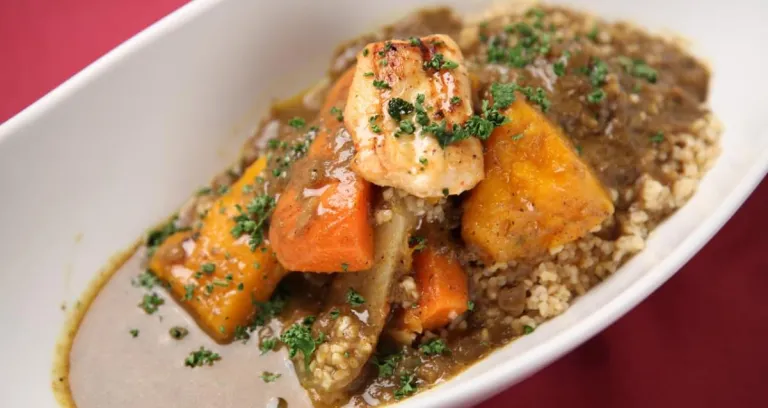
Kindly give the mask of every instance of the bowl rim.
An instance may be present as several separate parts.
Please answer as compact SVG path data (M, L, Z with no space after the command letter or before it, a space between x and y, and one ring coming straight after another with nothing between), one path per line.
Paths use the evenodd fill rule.
M591 338L628 312L669 279L709 241L739 208L768 173L768 149L763 149L755 162L743 175L731 192L720 203L705 220L696 227L673 251L626 288L607 302L605 306L592 311L580 319L578 324L570 325L521 355L513 362L502 362L468 381L462 381L460 386L451 387L437 386L394 405L403 408L454 406L470 403L474 404L489 398L516 383L521 381ZM85 87L123 60L167 33L180 27L210 10L224 0L199 0L185 4L153 23L100 57L0 125L0 144L16 134L18 130L32 123ZM511 346L511 342L484 358L490 358L497 352Z

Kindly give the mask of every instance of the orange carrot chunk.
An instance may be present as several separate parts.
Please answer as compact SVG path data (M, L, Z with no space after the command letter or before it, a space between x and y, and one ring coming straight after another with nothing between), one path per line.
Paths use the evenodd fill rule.
M369 220L371 193L371 184L355 174L349 167L353 147L350 136L342 127L341 115L353 74L352 69L341 77L330 91L320 115L321 127L306 158L296 163L291 179L278 201L270 224L269 239L279 262L287 269L293 271L330 273L361 271L371 268L373 264L373 228Z
M428 246L419 252L414 253L413 264L415 271L416 282L420 289L419 309L421 325L425 330L433 330L445 326L458 316L467 310L469 298L468 292L467 277L454 252L447 249L438 250Z

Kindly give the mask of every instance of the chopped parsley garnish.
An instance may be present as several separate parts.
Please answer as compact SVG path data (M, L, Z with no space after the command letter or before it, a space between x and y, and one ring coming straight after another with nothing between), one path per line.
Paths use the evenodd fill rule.
M271 338L266 338L262 340L260 345L259 346L262 355L267 353L275 349L276 348L278 339L274 337L269 337Z
M202 196L209 195L212 191L213 190L209 187L201 187L196 193L197 196Z
M374 87L380 89L390 89L390 85L385 81L383 80L373 80L373 82L372 82Z
M192 367L200 367L206 365L211 366L217 361L221 359L220 355L205 348L201 346L198 351L191 352L189 356L184 361L185 366Z
M415 373L409 374L401 374L400 379L400 387L394 393L395 400L399 400L410 395L414 394L417 390L416 382Z
M399 98L393 98L388 101L388 112L390 116L394 119L398 121L402 120L403 117L413 112L415 108L413 104L403 99Z
M527 335L528 334L532 333L534 330L533 326L525 325L523 327L523 333Z
M575 148L577 152L578 155L581 156L583 152L583 147L580 145L576 145Z
M362 75L365 77L373 77L374 75L374 73L372 72L366 72Z
M385 66L389 63L388 62L386 58L383 58L379 60L378 63L381 66Z
M471 300L467 302L467 310L471 312L472 311L474 311L475 307L475 303Z
M300 351L304 358L305 365L308 369L312 355L316 348L316 346L324 341L324 336L321 334L317 339L313 338L310 327L311 323L314 319L307 319L305 318L303 322L294 324L281 335L280 340L288 347L289 353L289 357L293 358Z
M225 185L223 185L219 187L217 193L219 194L217 195L222 195L226 194L229 190L229 186Z
M439 338L434 338L420 345L419 348L425 356L430 356L439 355L451 352L443 340Z
M239 283L238 283L237 287L236 287L238 291L240 291L244 290L244 284L245 283L241 282Z
M514 83L492 83L490 90L493 100L493 108L498 109L504 109L513 103L516 98L515 93L518 89L518 86Z
M306 120L300 117L295 117L290 120L288 124L292 127L296 129L300 129L304 127L306 124Z
M176 227L176 221L179 217L175 214L168 222L160 227L149 232L146 239L147 253L148 257L152 257L158 247L170 236L177 232L189 230L191 228L180 228Z
M246 206L245 211L239 204L235 206L240 213L234 217L235 224L231 231L232 237L238 238L246 234L250 236L249 243L250 248L253 252L264 240L263 231L276 203L274 197L263 194L253 198Z
M201 265L201 271L209 275L213 273L214 272L216 268L215 264L211 263L205 263Z
M341 270L344 272L348 272L349 264L345 262L341 264Z
M422 43L420 39L416 37L410 37L409 39L409 43L414 46L421 46Z
M599 33L597 25L595 24L592 28L587 34L587 37L594 42L596 41Z
M252 324L255 327L263 326L273 318L279 315L282 311L286 304L285 295L279 291L276 291L268 302L258 302L252 301L253 305L258 307L260 309L256 315Z
M374 356L372 363L377 366L378 370L378 377L382 378L391 377L394 373L394 371L397 365L402 359L402 355L400 353L396 353L384 357Z
M134 338L138 337L139 333L139 330L137 329L133 329L129 330L130 335Z
M330 113L336 117L337 121L342 122L343 120L343 111L337 107L336 108L335 106L330 109Z
M406 120L402 120L399 124L399 132L407 134L413 134L415 131L415 126L412 121Z
M449 189L445 188L442 191L443 196L447 197L448 195L449 197Z
M364 304L365 300L358 292L351 288L349 288L347 293L346 295L346 299L347 303L351 305L353 307L358 307Z
M428 159L424 157L419 157L419 162L422 166L426 166L428 163Z
M604 99L606 95L603 89L598 88L589 93L586 98L589 103L595 104L599 103Z
M664 141L664 133L660 131L659 131L650 137L650 141L654 143L660 143Z
M513 135L512 138L513 141L517 141L521 139L524 135L523 133L520 133Z
M364 48L362 52L363 57L368 56L369 52L370 51L366 48Z
M142 273L134 280L132 280L132 285L138 287L142 287L148 290L152 289L156 285L160 283L159 279L157 277L151 270L147 269Z
M433 70L450 69L456 69L459 65L457 62L450 60L445 59L444 55L440 53L435 53L429 61L424 61L423 66L424 70L435 69Z
M638 59L634 59L624 56L619 56L618 60L624 68L626 72L635 77L644 79L650 83L656 83L658 74L656 70L648 65L642 60Z
M164 299L160 297L155 293L153 293L144 295L142 301L138 306L144 310L148 314L153 314L158 310L159 306L165 303Z
M598 59L594 59L590 68L589 75L590 81L593 87L599 87L605 84L608 71L608 66L602 60Z
M558 61L553 64L553 71L555 75L559 77L564 75L565 73L565 62L561 61Z
M281 377L281 374L278 373L276 374L269 372L265 371L261 374L260 378L266 383L270 383L275 381Z
M196 284L192 283L190 283L184 286L185 292L185 293L182 300L185 301L189 301L193 300L194 296L194 292L196 288Z
M337 309L335 308L330 311L329 315L332 320L335 320L339 318L340 316L340 311Z
M409 247L410 247L416 252L418 252L426 248L427 239L425 237L417 236L410 236L408 241Z
M176 340L180 340L187 336L189 332L188 331L185 327L179 326L174 326L169 330L169 334L172 338Z

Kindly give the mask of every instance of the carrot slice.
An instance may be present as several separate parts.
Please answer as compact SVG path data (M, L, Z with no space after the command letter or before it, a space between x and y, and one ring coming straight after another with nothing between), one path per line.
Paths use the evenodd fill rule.
M238 326L246 326L255 313L252 301L262 302L269 299L280 280L287 273L278 264L268 245L263 244L252 250L247 236L235 238L231 232L236 222L232 219L240 213L239 207L245 209L253 194L242 188L261 174L267 164L263 157L247 168L242 177L229 188L228 192L217 200L202 221L202 226L197 232L187 231L177 233L167 238L158 248L149 263L149 268L170 285L170 291L179 303L191 312L202 328L218 341L226 342L232 339Z
M322 273L363 271L373 266L373 228L369 219L371 195L371 185L352 171L349 166L353 145L347 132L342 129L341 115L352 79L353 69L341 77L330 91L322 110L320 120L322 125L306 157L295 164L293 175L279 199L271 221L269 239L279 261L287 270ZM314 179L310 174L318 175Z
M414 254L413 260L416 282L420 289L419 309L421 325L425 330L433 330L445 326L458 316L467 310L469 297L468 290L467 277L454 252L448 249L438 250L429 246Z

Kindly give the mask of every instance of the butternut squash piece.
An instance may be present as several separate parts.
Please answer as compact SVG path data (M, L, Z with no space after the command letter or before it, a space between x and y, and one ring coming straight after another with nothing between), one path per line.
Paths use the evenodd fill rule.
M428 245L427 247L413 255L413 267L415 271L415 279L420 291L418 318L421 326L427 330L435 330L445 326L468 309L469 293L468 289L467 276L453 251L449 249L436 249Z
M200 326L217 341L224 342L232 340L238 326L246 326L254 315L253 301L263 302L269 299L276 286L286 272L277 263L273 252L265 242L252 249L249 236L244 234L236 238L233 229L236 224L235 217L242 214L255 196L246 185L252 184L265 168L266 160L262 158L252 164L238 181L230 186L229 190L216 201L202 221L202 227L195 231L179 232L167 238L157 250L150 260L149 266L161 279L170 284L170 291L179 303L191 312Z
M494 131L486 143L485 164L486 177L470 194L465 203L462 225L462 236L469 245L480 252L486 262L502 262L539 255L552 248L575 240L585 235L615 211L612 202L600 182L578 155L557 126L549 122L543 114L519 96L503 113L511 120Z

